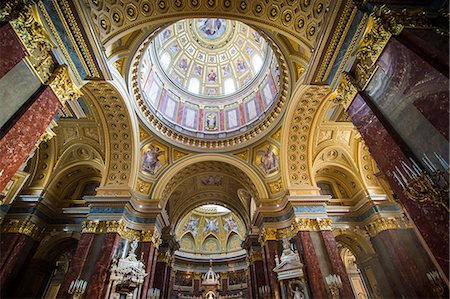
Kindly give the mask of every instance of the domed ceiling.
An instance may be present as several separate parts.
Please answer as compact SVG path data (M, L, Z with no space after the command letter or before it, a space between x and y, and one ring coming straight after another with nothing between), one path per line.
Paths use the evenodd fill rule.
M205 18L201 19L187 19L174 23L143 44L137 55L137 76L133 76L136 97L138 104L152 127L177 141L202 148L228 147L246 139L236 138L230 143L230 138L247 133L254 138L256 129L261 132L256 126L265 120L270 119L265 125L265 129L280 111L280 93L282 81L279 62L271 46L257 31L241 22L222 19Z
M243 222L236 214L221 206L213 205L204 205L195 209L183 217L176 227L176 236L180 243L180 249L178 255L194 254L207 255L211 259L214 255L233 254L238 254L242 253L241 245L245 229Z

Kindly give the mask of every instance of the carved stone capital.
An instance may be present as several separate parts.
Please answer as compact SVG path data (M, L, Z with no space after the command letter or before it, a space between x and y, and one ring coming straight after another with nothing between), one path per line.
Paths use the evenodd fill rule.
M405 217L393 218L395 217L390 217L388 218L380 218L366 225L365 227L371 237L375 236L379 233L383 231L390 230L411 228L412 226L409 220Z
M275 228L263 228L260 234L259 239L260 244L264 245L266 241L273 240L277 240L277 229Z
M72 81L69 74L67 65L59 65L52 75L50 79L49 84L52 89L62 104L63 106L66 101L73 101L77 99L82 95L81 93Z
M340 104L344 107L345 111L349 107L351 103L356 96L358 92L358 89L355 84L354 80L348 73L344 72L341 78L340 82L336 91L336 96L333 100L335 103Z
M1 233L17 233L26 235L30 237L35 240L41 240L44 235L45 229L28 219L24 220L10 219L12 220L7 220L2 223L1 228Z

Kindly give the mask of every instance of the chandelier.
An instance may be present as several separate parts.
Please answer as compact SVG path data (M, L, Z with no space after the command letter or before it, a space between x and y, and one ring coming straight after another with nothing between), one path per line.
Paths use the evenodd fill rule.
M400 167L396 166L393 175L395 179L401 186L406 197L415 202L429 202L437 206L443 207L449 212L449 204L448 200L449 194L449 181L448 177L449 171L449 164L443 157L436 153L434 155L438 163L434 163L425 153L421 160L428 170L422 168L410 157L410 165L404 161L401 161Z

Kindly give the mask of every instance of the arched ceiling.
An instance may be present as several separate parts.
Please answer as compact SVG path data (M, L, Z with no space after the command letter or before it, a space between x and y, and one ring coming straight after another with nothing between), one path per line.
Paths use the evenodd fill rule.
M165 207L168 212L170 221L174 224L184 215L191 210L203 204L217 204L225 206L239 215L245 222L248 226L250 219L250 202L252 197L258 200L258 193L254 184L248 176L241 170L235 166L224 162L212 161L205 161L196 163L186 167L176 173L165 186L162 202L166 202ZM242 196L242 189L247 191L252 196Z

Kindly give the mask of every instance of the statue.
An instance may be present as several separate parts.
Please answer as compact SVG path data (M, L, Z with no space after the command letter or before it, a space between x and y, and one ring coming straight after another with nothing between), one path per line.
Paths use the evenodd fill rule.
M304 297L304 295L302 291L300 291L298 286L296 286L295 290L291 289L292 293L292 295L293 299L303 299Z
M282 241L283 245L283 249L285 250L290 249L290 243L286 236L284 236Z
M136 238L134 239L133 240L130 246L130 248L129 255L133 255L131 254L135 255L135 252L138 246L138 239Z

